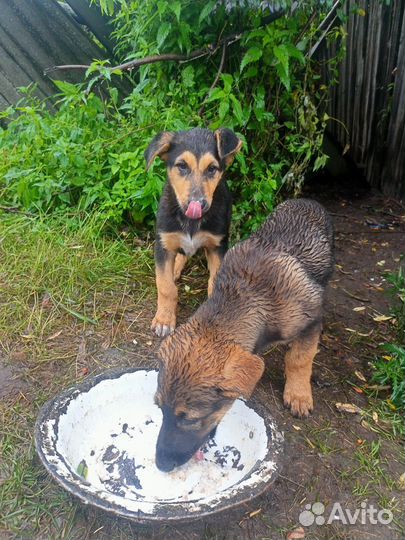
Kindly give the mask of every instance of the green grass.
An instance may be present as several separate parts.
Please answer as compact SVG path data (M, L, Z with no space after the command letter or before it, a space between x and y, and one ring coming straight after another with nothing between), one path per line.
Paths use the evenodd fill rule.
M118 236L111 238L101 234L95 217L82 220L61 218L49 220L2 214L0 218L0 346L7 347L12 339L20 337L29 342L33 340L40 341L54 331L54 320L66 313L83 324L96 324L103 315L105 303L98 301L107 294L118 294L126 287L139 290L152 283L153 274L150 250L133 246Z
M14 367L13 354L23 351L25 356L16 363L23 364L25 385L11 397L0 400L0 536L14 534L19 538L32 538L39 533L42 539L83 538L88 534L88 526L97 529L97 524L81 525L80 505L53 482L38 463L33 446L33 427L40 406L60 389L78 380L77 366L78 340L91 330L101 340L119 325L123 312L134 309L139 301L152 290L154 274L150 247L130 235L100 234L99 221L93 217L82 220L78 217L33 218L23 215L0 214L0 359ZM86 362L90 369L100 369L98 364L90 359ZM49 339L56 331L61 332L60 339Z

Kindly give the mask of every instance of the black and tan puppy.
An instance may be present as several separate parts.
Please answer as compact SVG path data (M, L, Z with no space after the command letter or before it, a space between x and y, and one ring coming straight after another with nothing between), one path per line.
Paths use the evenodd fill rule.
M211 294L213 281L227 249L229 229L231 217L231 196L224 178L224 171L232 162L235 155L241 147L242 141L230 130L225 128L219 129L214 133L206 129L195 128L191 130L174 133L166 132L160 133L154 138L145 152L145 157L148 168L157 155L166 162L168 177L159 205L155 251L156 279L158 294L157 312L152 322L152 329L161 337L173 332L176 323L177 289L175 282L179 277L188 257L192 255L201 247L205 248L210 275L207 294Z
M247 240L236 245L226 254L216 278L212 295L191 318L163 342L159 350L160 366L156 401L163 413L163 422L157 442L156 461L158 468L166 472L188 461L214 430L236 398L250 396L264 371L264 362L257 354L276 342L291 343L285 358L285 375L284 402L295 416L306 417L313 408L313 402L310 382L313 358L316 354L321 331L322 309L325 287L333 269L333 232L330 219L323 207L314 201L301 199L287 201L280 205L261 228Z

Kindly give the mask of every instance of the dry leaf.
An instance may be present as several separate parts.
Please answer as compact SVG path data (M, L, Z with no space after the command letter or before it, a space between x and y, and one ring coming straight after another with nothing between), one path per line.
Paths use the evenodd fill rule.
M296 425L293 425L293 428L298 431L302 430L300 429L302 428Z
M354 372L357 378L363 382L366 382L366 378L365 377L359 370L355 370L355 372Z
M359 332L356 330L346 327L345 330L350 332L353 333L357 334L358 336L365 337L369 337L373 332L373 330L372 330L368 333L363 333Z
M53 334L47 338L47 341L50 341L56 339L63 331L62 329L58 331Z
M361 306L353 308L353 311L358 312L364 311L366 309L365 306Z
M362 394L364 393L362 389L358 387L354 386L353 388L355 392L360 393L358 394Z
M405 489L405 473L402 473L399 478L398 483L398 489L402 491L404 491Z
M287 534L287 540L294 540L301 539L305 538L305 532L303 528L304 527L299 527L291 531Z
M376 322L382 322L387 321L392 319L392 316L382 315L374 317L373 316L373 320Z
M309 438L305 437L305 439L309 445L312 449L315 449L316 447Z
M384 266L386 261L384 260L380 260L382 261L378 261L376 264L381 267Z
M258 509L249 513L249 517L251 518L261 513L261 508Z
M378 414L375 410L372 414L372 419L373 417L374 422L378 424L379 420Z
M358 414L362 412L361 408L354 404L337 402L336 404L335 402L335 406L339 412L345 412L349 413Z

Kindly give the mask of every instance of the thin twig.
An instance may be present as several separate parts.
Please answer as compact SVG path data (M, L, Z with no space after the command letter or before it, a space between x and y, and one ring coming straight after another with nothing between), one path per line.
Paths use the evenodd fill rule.
M198 113L201 117L203 113L205 108L206 103L212 92L218 83L220 77L223 70L224 65L226 56L227 44L228 43L224 42L222 50L222 54L218 70L215 78L206 96L203 101L202 105Z
M343 288L341 290L350 297L359 301L364 302L370 302L370 300L365 298L360 297L350 292Z
M143 65L155 63L163 61L168 61L185 62L209 55L214 55L220 46L224 44L233 43L240 40L243 34L234 34L223 39L215 45L209 45L205 48L194 51L189 54L178 54L170 53L158 55L152 55L107 68L111 71L120 70L122 71L134 69ZM90 68L90 65L85 65L80 64L76 65L62 65L46 68L44 72L46 74L58 70L86 70Z

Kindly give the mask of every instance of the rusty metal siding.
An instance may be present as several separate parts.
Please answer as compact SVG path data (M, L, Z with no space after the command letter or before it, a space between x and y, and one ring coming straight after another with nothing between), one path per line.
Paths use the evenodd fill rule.
M328 129L343 147L350 146L348 153L355 163L360 168L371 185L380 189L387 195L404 200L405 196L405 2L401 0L393 0L387 5L379 0L348 0L344 6L349 19L346 24L347 37L345 57L339 68L339 85L331 89L328 114L342 123L330 121ZM364 16L352 13L355 6L366 11ZM326 83L330 74L326 68L323 73ZM329 49L324 58L334 54L333 49Z
M51 79L43 73L45 68L59 64L89 63L94 59L106 58L106 52L99 48L79 25L53 0L0 0L0 111L17 101L20 97L17 88L21 86L26 86L34 82L37 86L36 94L42 98L52 95L57 90ZM83 73L58 73L55 77L75 82L83 79Z

